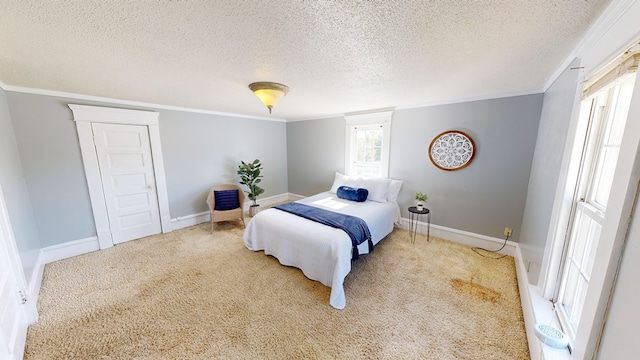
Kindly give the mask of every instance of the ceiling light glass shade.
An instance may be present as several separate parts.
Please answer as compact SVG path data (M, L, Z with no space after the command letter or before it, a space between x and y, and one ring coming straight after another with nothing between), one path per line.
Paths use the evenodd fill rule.
M257 82L249 85L249 87L254 93L269 110L270 115L271 114L272 108L279 102L281 98L287 94L289 90L288 86L282 84L270 82Z

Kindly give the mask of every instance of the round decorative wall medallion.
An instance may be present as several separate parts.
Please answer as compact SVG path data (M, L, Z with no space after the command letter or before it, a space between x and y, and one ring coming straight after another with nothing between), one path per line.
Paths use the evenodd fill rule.
M433 164L437 167L443 170L450 171L459 170L467 166L472 160L475 154L475 145L473 139L464 132L455 130L450 130L437 135L432 141L429 147L429 156Z

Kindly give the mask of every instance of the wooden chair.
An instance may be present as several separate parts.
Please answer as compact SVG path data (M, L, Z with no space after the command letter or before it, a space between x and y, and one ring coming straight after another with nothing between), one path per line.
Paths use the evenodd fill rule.
M207 198L207 203L210 210L211 218L211 231L213 232L215 222L241 220L244 229L245 226L244 219L244 211L245 193L239 185L233 184L220 184L212 187ZM231 209L226 209L220 210L220 206L216 210L216 191L224 191L226 190L237 190L239 207ZM217 195L222 197L222 192Z

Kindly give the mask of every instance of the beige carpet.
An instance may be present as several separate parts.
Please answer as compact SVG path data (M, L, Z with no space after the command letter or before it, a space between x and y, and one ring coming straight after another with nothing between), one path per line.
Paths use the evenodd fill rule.
M374 253L355 262L345 284L347 303L345 310L334 310L329 304L330 289L305 277L300 270L280 265L275 258L245 249L241 239L242 229L229 224L218 225L215 235L209 232L209 223L125 243L111 248L46 265L39 303L40 321L28 330L25 359L412 359L529 359L528 349L512 257L496 260L482 258L464 246L437 239L428 242L423 235L412 246L407 231L396 230L377 246Z

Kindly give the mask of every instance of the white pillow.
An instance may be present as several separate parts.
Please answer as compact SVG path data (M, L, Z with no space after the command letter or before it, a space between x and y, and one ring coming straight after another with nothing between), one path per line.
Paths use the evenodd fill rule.
M369 193L367 200L378 202L386 202L388 189L391 182L391 179L379 179L360 179L359 187L367 189Z
M402 180L394 180L392 179L389 185L387 195L387 201L393 202L397 202L397 198L403 182Z
M329 192L336 193L338 188L342 186L359 187L358 186L360 179L358 178L350 177L342 174L338 172L336 172L333 184Z

